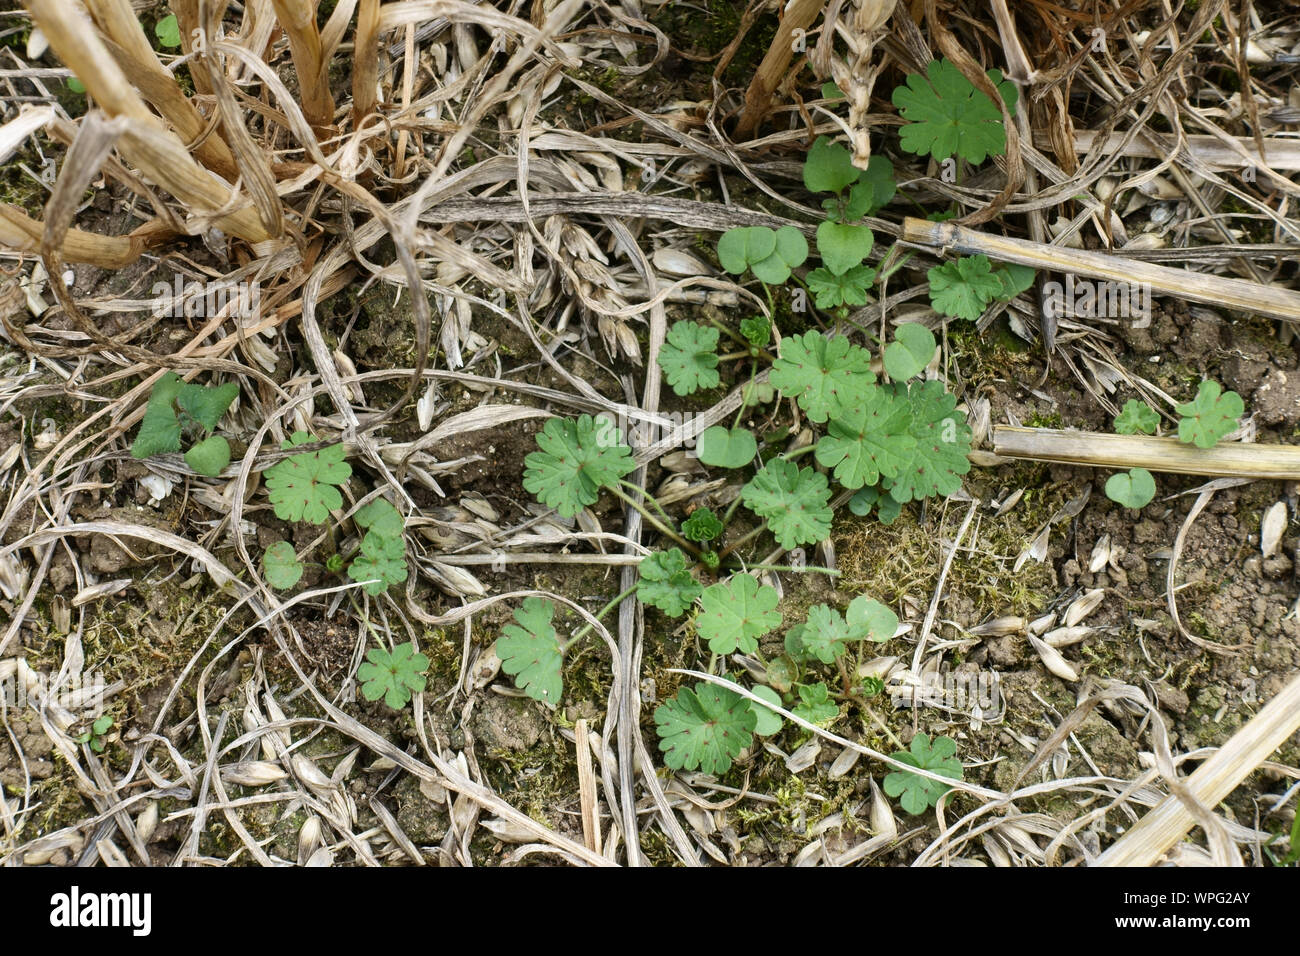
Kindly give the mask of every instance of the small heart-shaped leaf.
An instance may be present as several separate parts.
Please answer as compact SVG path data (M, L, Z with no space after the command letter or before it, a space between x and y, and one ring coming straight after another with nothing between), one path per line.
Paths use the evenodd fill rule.
M751 462L757 453L757 443L752 433L744 429L729 429L723 426L712 426L704 431L700 436L697 443L697 451L700 461L707 465L732 469L743 467Z
M884 350L883 359L885 367L891 378L899 382L909 379L923 371L935 353L936 341L929 329L918 323L905 323L895 330L895 341Z
M1112 475L1106 482L1105 489L1107 496L1115 502L1128 508L1141 509L1153 499L1156 489L1154 478L1148 470L1141 468L1135 468L1126 473L1122 472Z

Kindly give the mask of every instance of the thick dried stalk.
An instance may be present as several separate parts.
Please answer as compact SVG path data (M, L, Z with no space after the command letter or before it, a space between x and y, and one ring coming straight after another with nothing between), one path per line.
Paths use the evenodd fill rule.
M901 237L904 241L968 255L983 254L993 259L1030 266L1036 269L1087 276L1107 281L1149 286L1153 293L1173 296L1221 307L1300 323L1300 293L1279 287L1162 266L1095 251L1071 249L1023 240L994 236L947 222L934 222L909 217L904 220Z
M325 130L333 125L335 104L328 83L328 64L324 58L320 34L316 22L316 5L308 0L272 0L276 15L288 38L299 84L299 90L304 114L314 129Z
M1255 479L1300 479L1300 446L1225 442L1205 449L1182 443L1178 439L1039 428L996 426L993 430L993 453L999 457L1118 469L1141 467L1153 472Z
M155 220L141 226L127 236L105 236L74 229L68 230L62 242L62 256L65 261L90 264L104 269L122 269L136 261L146 250L158 247L174 237L175 233L164 224ZM40 254L44 225L16 207L8 204L0 204L0 246L36 255Z
M1296 676L1213 755L1183 782L1186 794L1202 806L1212 808L1223 800L1293 734L1300 728L1300 676ZM1192 813L1177 796L1169 796L1147 814L1099 857L1094 865L1113 867L1153 865L1191 829L1195 822Z
M1263 137L1266 160L1261 158L1254 138L1230 137L1228 142L1212 135L1191 135L1184 138L1184 145L1194 157L1212 167L1229 170L1243 170L1248 161L1259 167L1266 166L1278 172L1290 172L1300 170L1300 141L1293 138ZM1109 154L1123 146L1120 156L1164 160L1169 154L1168 150L1161 151L1156 145L1140 137L1125 144L1126 133L1113 133L1104 141L1103 152ZM1096 132L1088 130L1075 130L1073 140L1075 151L1081 154L1090 152L1096 140ZM1035 136L1035 145L1042 147L1048 145L1046 136ZM1158 134L1150 133L1154 140Z
M225 141L214 131L205 136L209 123L180 89L174 76L164 69L150 45L128 0L89 0L87 7L93 19L105 36L110 50L140 92L176 129L181 139L187 143L199 142L194 152L206 166L233 183L237 173L234 158Z
M874 84L883 62L873 57L876 43L886 34L885 25L895 9L895 0L853 0L850 9L836 18L835 31L847 47L847 56L842 59L835 56L830 63L832 78L846 97L849 105L848 125L852 135L853 163L860 168L866 169L871 153L868 118Z
M746 92L745 103L736 128L737 136L746 136L753 132L768 113L773 93L785 78L797 44L795 39L808 29L822 9L826 0L794 0L785 11L769 48Z
M380 0L360 0L355 38L352 85L353 103L353 130L359 130L365 117L375 109L378 77L377 64L379 13Z
M255 210L246 205L232 212L228 211L239 199L196 162L184 144L152 114L82 13L68 0L24 0L25 5L61 60L81 79L88 91L109 116L127 116L132 122L120 141L121 155L191 209L211 216L213 223L228 233L256 243L270 239Z
M194 52L194 33L199 27L198 0L169 0L168 5L177 18L181 41L181 49L184 54L189 55ZM211 88L207 80L206 71L192 70L192 78L196 92L203 95L211 94Z

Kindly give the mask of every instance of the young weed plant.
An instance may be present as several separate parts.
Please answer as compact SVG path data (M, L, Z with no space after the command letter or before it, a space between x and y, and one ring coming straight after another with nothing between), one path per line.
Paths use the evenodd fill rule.
M1200 448L1209 448L1236 430L1245 410L1242 398L1233 391L1224 392L1218 383L1209 380L1200 382L1196 398L1176 407L1179 418L1177 432L1179 441ZM1155 477L1145 468L1137 467L1110 476L1105 485L1107 497L1126 508L1138 510L1149 504L1156 494ZM1114 421L1115 433L1130 435L1138 434L1156 435L1160 422L1160 415L1147 404L1137 399L1129 399Z
M759 576L796 568L756 563L745 547L768 535L785 552L817 544L830 536L835 488L851 492L849 510L891 523L910 502L956 493L970 467L971 430L941 381L924 378L938 351L935 335L922 323L901 324L874 352L850 339L850 309L868 304L876 287L912 255L893 248L874 266L875 235L865 220L893 201L897 191L891 162L877 154L860 170L846 147L822 136L814 142L803 167L804 185L820 197L825 216L811 231L814 247L795 226L729 229L717 242L718 261L733 276L751 276L761 284L770 313L728 322L679 320L670 327L658 357L667 385L682 398L720 387L725 368L748 368L743 404L732 423L709 426L697 438L696 455L705 467L742 472L740 495L720 515L705 507L677 519L650 494L626 480L636 464L612 422L588 416L550 419L537 437L538 450L525 458L524 488L565 517L574 517L607 492L641 513L663 544L641 560L637 582L595 614L601 620L632 595L671 619L692 615L691 630L706 658L699 667L750 689L769 708L712 681L683 686L653 712L660 750L668 769L725 774L755 738L782 732L781 707L808 724L828 727L854 707L888 732L869 704L885 687L878 678L856 679L855 649L890 641L900 624L892 609L865 594L843 607L812 605L802 621L784 621L777 590ZM1006 151L1001 111L944 60L894 94L904 117L902 148L944 162L972 164ZM529 596L495 643L503 669L529 697L555 707L564 697L564 657L594 629L589 623L566 635L553 602ZM930 270L930 300L940 314L974 320L995 300L1009 300L1029 287L1035 273L972 255ZM814 441L783 451L780 444L792 428L761 435L741 426L745 407L772 402L779 396L814 427ZM922 735L894 756L898 763L957 781L963 774L952 739ZM887 777L887 790L909 813L922 814L948 791L948 785L901 769ZM777 293L787 284L791 303L810 302L835 325L778 337L772 323ZM1016 91L994 71L989 76L1011 107ZM731 531L741 506L753 515L743 531ZM747 664L731 672L725 662L740 654ZM775 653L769 636L786 628Z

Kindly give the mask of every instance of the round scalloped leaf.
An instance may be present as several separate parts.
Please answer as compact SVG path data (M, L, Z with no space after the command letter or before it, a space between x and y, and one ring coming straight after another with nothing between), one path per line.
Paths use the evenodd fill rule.
M795 398L811 420L818 423L825 422L832 413L857 401L867 386L875 382L870 353L842 337L830 338L819 332L811 331L801 336L790 336L781 343L780 356L773 364L769 381L785 396Z
M717 387L720 381L717 367L719 359L716 350L719 338L718 329L687 321L679 321L672 326L659 353L659 363L670 386L677 395L684 396L699 390Z
M409 701L413 692L425 690L425 679L422 675L429 667L429 659L421 653L417 653L412 642L394 646L391 653L381 647L372 648L367 654L367 660L358 668L357 679L362 682L361 691L366 700L374 701L382 697L387 705L394 709L402 709Z
M540 451L530 453L525 459L524 488L536 496L541 503L553 508L564 517L575 517L583 508L597 502L600 487L614 487L619 479L637 468L630 449L620 441L614 424L607 418L594 419L589 415L582 415L576 420L550 418L536 438Z
M747 699L728 689L698 682L694 688L682 687L676 696L658 707L653 714L666 767L675 770L701 770L709 774L723 774L729 770L734 759L752 742L756 716Z
M699 597L703 589L690 572L686 555L677 547L663 551L657 551L648 555L640 561L637 596L643 603L653 605L673 617L679 617Z
M952 495L961 488L961 476L969 472L972 433L963 415L955 410L956 400L938 380L890 386L896 397L906 396L911 408L910 433L916 441L911 456L895 478L883 479L882 484L896 501L903 503L935 495Z
M400 538L404 530L404 523L400 513L390 502L382 498L377 498L358 510L353 517L358 526L384 538Z
M830 421L826 435L818 443L815 456L819 463L834 470L834 477L844 487L851 490L874 484L882 478L893 478L900 474L914 455L916 440L910 435L912 410L908 401L885 388L870 386L854 406L841 409Z
M1224 393L1218 382L1202 381L1195 399L1191 402L1178 406L1176 411L1182 417L1179 423L1178 436L1181 442L1194 444L1201 448L1209 448L1236 429L1240 418L1244 413L1244 402L1236 392L1230 391Z
M705 589L700 598L701 610L696 619L696 626L700 635L707 640L711 653L730 654L738 648L745 653L754 653L757 649L757 639L781 624L782 616L776 608L780 598L774 588L761 584L749 574L736 574L726 581L716 583Z
M896 752L892 756L896 761L956 780L963 779L963 766L955 756L957 743L947 736L936 737L932 742L928 734L918 733L912 739L909 751ZM897 771L887 774L883 782L883 790L891 797L901 797L900 803L905 811L912 815L921 815L950 790L949 786L906 771Z
M928 270L927 275L930 285L929 293L932 306L942 315L976 321L994 298L1004 290L1002 279L992 272L991 264L985 255L977 254L942 263Z
M515 682L530 698L555 705L561 700L562 690L561 668L563 652L551 622L555 607L549 602L536 597L528 597L514 613L517 625L506 625L496 643L496 652L502 663L502 671L515 678Z
M312 452L305 452L290 457L267 469L264 475L269 497L277 517L287 521L305 520L317 524L324 522L331 511L342 506L342 496L335 486L345 483L351 475L351 467L346 462L346 448L340 443ZM291 447L315 441L307 432L298 431L282 447Z
M826 477L810 468L801 469L792 462L774 458L742 488L742 500L753 512L766 519L769 528L780 545L787 550L803 545L819 543L829 536L832 520L832 513L829 505L830 493Z
M957 155L974 164L982 163L988 155L1002 155L1006 147L1006 134L1000 107L976 88L955 65L945 58L929 62L925 74L908 74L905 84L894 89L892 100L906 123L900 130L900 147L907 151L941 160ZM1014 106L1016 95L1014 84L1002 81L1001 73L993 69L986 74L1010 109Z
M1154 435L1160 420L1159 414L1146 403L1138 399L1129 399L1124 406L1120 413L1114 420L1114 427L1117 434L1139 434Z
M364 582L363 589L372 596L380 594L391 585L399 584L407 579L408 573L405 557L405 547L401 536L388 538L371 529L362 540L360 552L350 565L348 571L349 578L359 583Z
M839 716L839 706L831 699L829 690L823 682L808 686L802 686L798 688L799 703L792 709L792 713L810 723L820 726L826 726Z

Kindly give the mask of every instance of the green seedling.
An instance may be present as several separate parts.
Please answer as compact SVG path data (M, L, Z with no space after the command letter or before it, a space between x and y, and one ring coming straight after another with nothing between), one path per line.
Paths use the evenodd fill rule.
M362 682L361 691L366 700L375 701L381 698L391 709L400 710L410 701L413 692L422 692L427 684L423 675L430 665L429 658L416 651L413 642L394 646L392 653L381 647L372 648L367 654L367 660L358 668L357 677Z
M1196 399L1191 402L1178 406L1176 410L1181 417L1178 429L1179 440L1203 448L1211 447L1238 427L1238 422L1244 413L1244 403L1240 395L1232 391L1224 392L1218 383L1211 381L1201 381Z
M803 264L808 254L807 242L799 230L789 225L775 230L762 226L736 228L724 233L717 246L720 264L730 273L739 275L748 270L762 282L772 285L780 285L789 279L793 269Z
M1122 506L1133 509L1141 509L1153 499L1156 492L1156 486L1153 476L1148 470L1138 467L1125 472L1114 474L1106 481L1105 492L1109 498Z
M93 721L89 729L76 738L79 743L88 744L95 753L103 753L106 745L105 738L115 722L109 715L102 715Z
M168 372L155 384L131 450L133 457L141 459L159 454L179 452L185 442L190 444L185 456L186 463L196 472L207 477L215 477L230 463L230 448L226 438L213 433L224 414L239 393L239 384L229 383L219 386L203 386L184 382L175 372Z
M1120 413L1114 420L1115 431L1119 434L1139 434L1154 435L1160 422L1159 414L1147 404L1137 399L1130 399L1126 403Z
M940 736L931 741L929 734L919 733L912 738L909 750L898 752L892 755L895 760L932 773L959 781L963 779L963 766L955 756L957 743L947 736ZM907 771L896 771L886 775L883 784L884 793L892 797L900 798L901 807L910 815L919 815L936 804L940 798L951 790L949 786Z
M1224 392L1218 382L1201 381L1195 400L1176 407L1179 416L1178 437L1181 442L1208 449L1235 430L1244 411L1244 401L1233 391ZM1145 469L1140 467L1110 476L1105 485L1106 494L1112 500L1128 508L1141 509L1154 498L1156 487L1153 476ZM1159 422L1159 415L1143 402L1134 399L1128 401L1115 421L1116 431L1121 434L1154 433Z
M300 453L287 458L266 470L266 485L276 516L284 520L324 524L332 511L342 507L343 499L340 487L350 479L352 473L343 444L336 444L314 451ZM366 593L375 596L406 580L408 575L404 534L404 520L391 502L378 498L356 511L353 520L364 534L356 550L346 555L335 553L328 556L325 566L330 573L338 573L347 565L349 579L361 584ZM280 541L269 547L263 557L262 566L268 584L279 589L291 588L302 578L303 566L291 543ZM281 446L284 450L314 442L313 437L304 432L297 432Z

